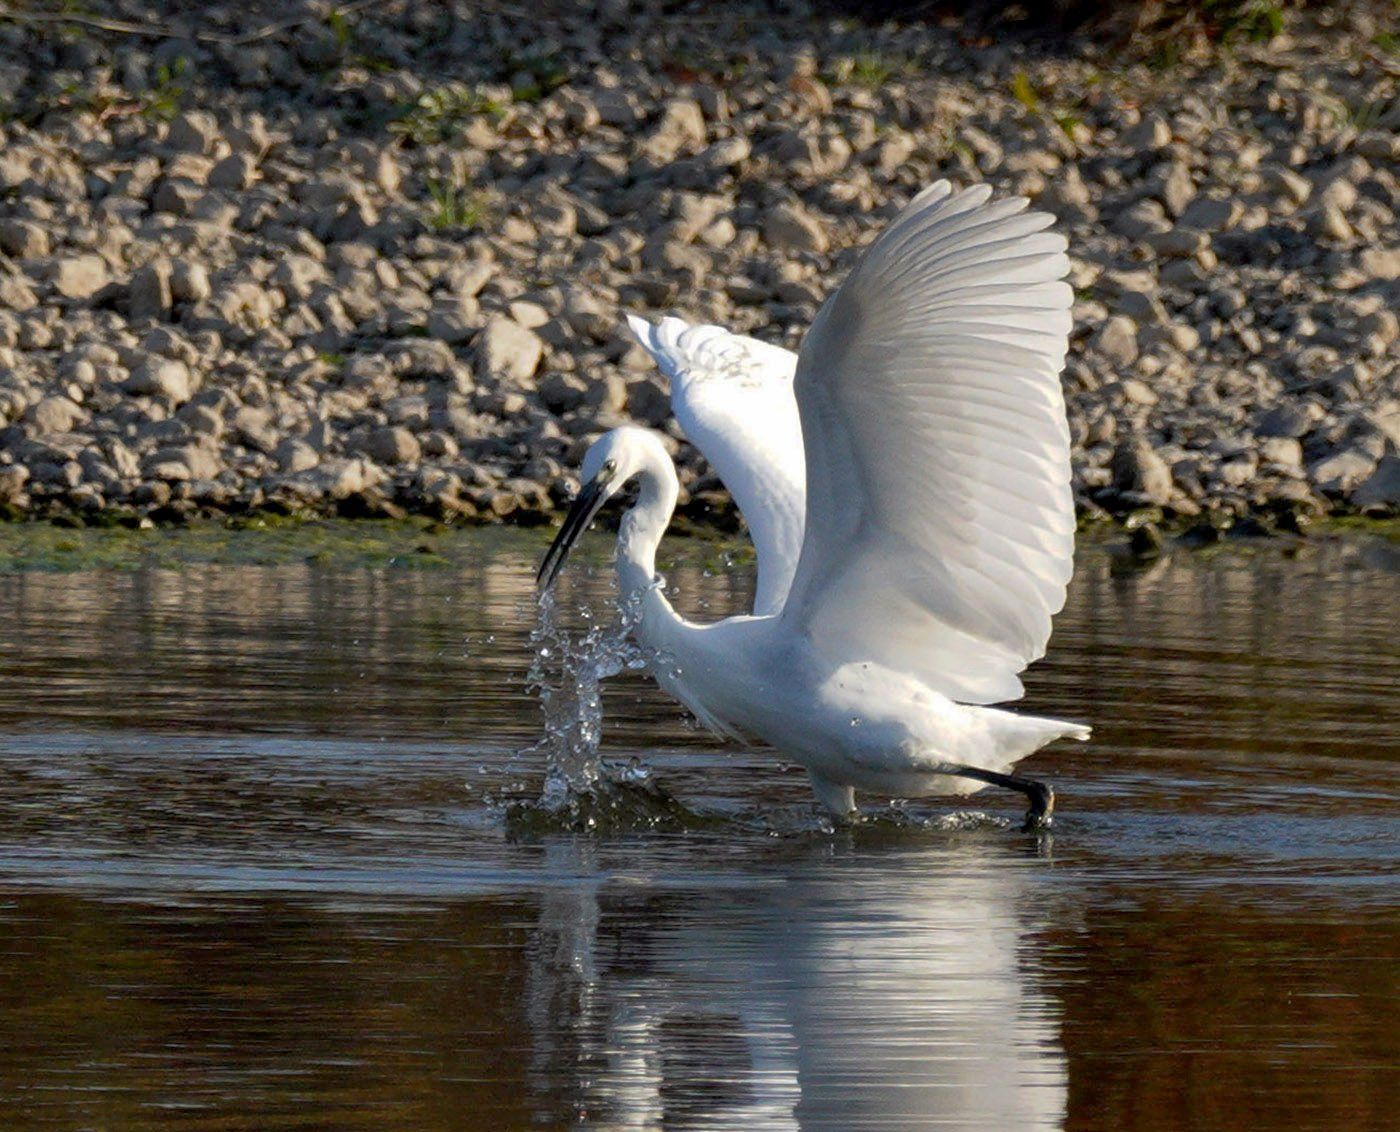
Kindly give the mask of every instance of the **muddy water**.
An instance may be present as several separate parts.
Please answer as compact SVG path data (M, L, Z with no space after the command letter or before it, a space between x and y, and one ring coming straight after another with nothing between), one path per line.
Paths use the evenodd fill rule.
M1060 806L1052 839L1019 835L1015 800L983 793L960 819L944 804L877 805L868 825L831 833L813 813L802 776L762 750L721 749L632 673L612 681L605 702L605 753L618 764L633 758L678 801L675 813L583 833L505 803L537 797L543 780L537 696L528 686L531 575L543 536L466 535L436 547L434 568L294 562L0 574L0 1128L370 1128L1079 1129L1390 1128L1400 1107L1400 869L1395 777L1400 751L1400 551L1376 540L1176 558L1122 572L1105 552L1086 551L1050 657L1031 675L1027 708L1093 723L1094 743L1041 752L1023 768L1055 784ZM705 547L689 547L669 573L688 607L711 617L743 606L752 578ZM605 571L572 573L560 604L604 609L611 579Z

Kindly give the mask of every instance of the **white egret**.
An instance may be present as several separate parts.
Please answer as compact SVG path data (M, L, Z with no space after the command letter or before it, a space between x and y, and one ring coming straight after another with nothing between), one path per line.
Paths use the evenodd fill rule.
M868 249L818 314L797 355L712 327L689 328L676 319L633 327L671 378L676 415L732 492L749 524L760 561L755 613L697 625L675 613L655 572L655 553L678 499L676 470L658 436L642 428L618 428L598 439L583 460L580 492L539 570L540 587L551 586L575 540L618 489L636 479L640 493L619 524L616 570L622 599L636 610L636 638L666 662L653 666L659 684L721 736L759 738L806 767L817 797L838 816L855 812L854 790L899 797L971 793L990 783L1019 791L1029 798L1028 826L1049 822L1054 794L1046 785L1009 773L1016 762L1058 737L1088 738L1086 726L988 707L1021 696L1020 671L1043 654L1072 571L1075 521L1070 483L1068 430L1059 378L1071 323L1065 240L1022 197L993 202L984 185L955 192L942 180L920 193Z

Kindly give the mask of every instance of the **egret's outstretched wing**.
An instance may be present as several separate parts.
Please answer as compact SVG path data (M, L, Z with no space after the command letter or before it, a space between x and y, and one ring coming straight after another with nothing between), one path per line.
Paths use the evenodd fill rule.
M987 704L1020 696L1019 671L1044 653L1053 615L1062 607L1072 567L1075 522L1070 477L1068 429L1059 378L1071 323L1065 239L1044 230L1054 221L1019 198L990 202L986 186L956 192L943 181L923 191L872 245L819 313L802 347L795 383L806 453L806 539L783 616L832 659L864 659L906 672L958 701Z
M777 613L782 606L801 550L804 507L804 468L801 427L792 384L798 356L790 351L710 325L693 326L672 316L655 325L629 314L629 326L671 382L672 410L688 436L711 464L737 502L751 533L758 557L758 582L754 613Z

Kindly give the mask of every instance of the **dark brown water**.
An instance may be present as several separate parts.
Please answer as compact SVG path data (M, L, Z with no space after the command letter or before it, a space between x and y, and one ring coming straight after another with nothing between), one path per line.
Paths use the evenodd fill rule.
M634 674L609 686L605 751L618 762L636 756L684 807L680 823L578 834L539 814L509 821L500 800L536 796L543 776L538 706L528 686L531 575L544 535L462 540L441 569L231 566L0 575L0 1129L667 1128L766 1129L1386 1129L1400 1113L1400 854L1395 777L1400 760L1400 552L1376 541L1168 559L1141 573L1116 573L1106 553L1087 552L1049 658L1032 676L1027 708L1093 723L1094 743L1041 752L1023 768L1054 783L1060 803L1053 839L1017 834L1015 801L987 792L971 802L993 820L944 821L950 807L915 803L842 833L822 829L802 777L763 751L721 750ZM739 609L751 585L743 571L703 570L703 548L670 574L691 609ZM575 572L562 600L602 608L611 578Z

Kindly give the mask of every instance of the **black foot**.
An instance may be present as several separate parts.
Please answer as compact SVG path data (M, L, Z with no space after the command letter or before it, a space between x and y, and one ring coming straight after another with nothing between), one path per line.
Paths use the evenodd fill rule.
M1030 803L1022 830L1026 832L1037 832L1047 830L1053 822L1054 796L1053 789L1045 784L1025 778L959 764L949 764L948 773L1017 791L1025 795Z
M1033 789L1027 793L1030 803L1022 828L1023 832L1037 832L1047 830L1053 825L1054 794L1053 789L1048 785L1031 780L1024 780Z

